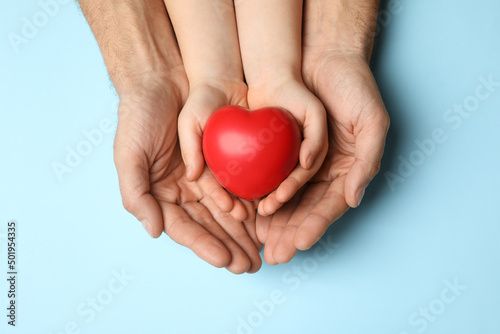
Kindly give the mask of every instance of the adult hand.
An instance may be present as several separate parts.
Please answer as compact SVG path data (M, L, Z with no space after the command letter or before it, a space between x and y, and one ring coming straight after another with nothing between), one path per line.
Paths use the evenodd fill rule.
M254 217L250 217L250 223L235 221L216 207L211 199L204 194L195 183L187 181L178 143L177 130L177 117L187 97L188 83L178 48L163 3L151 1L123 2L97 2L93 0L81 0L80 4L92 28L102 52L109 72L120 98L118 127L115 139L114 154L124 206L142 222L148 232L154 237L158 237L163 230L175 241L190 248L201 258L217 267L224 267L235 273L256 272L262 264L258 252L261 246L256 241Z
M186 168L182 160L177 135L177 116L182 104L181 94L176 84L164 82L157 87L138 87L133 90L133 96L122 97L120 102L118 127L115 139L115 161L120 181L120 187L125 208L139 219L152 236L159 236L163 229L176 242L189 248L202 259L217 267L225 267L233 273L254 272L260 268L261 260L259 255L260 245L253 242L251 236L255 239L254 216L247 222L236 221L227 213L222 212L197 184L186 179Z
M287 109L297 121L302 130L303 136L299 152L299 162L294 169L279 186L259 202L258 211L260 215L271 215L285 203L290 200L301 187L312 178L322 165L327 151L327 137L326 112L321 102L307 88L304 84L301 77L301 64L302 0L254 0L236 2L237 25L244 71L248 89L248 103L251 109L257 109L269 106L278 106Z
M265 243L264 260L270 264L289 262L298 250L306 250L316 243L325 232L329 225L344 214L350 207L356 207L360 204L366 187L379 170L389 124L389 118L369 66L378 6L377 2L362 0L348 2L334 2L323 0L305 0L303 51L303 79L310 90L323 102L328 114L329 150L326 158L320 170L315 176L294 198L271 217L257 216L257 231L260 242Z

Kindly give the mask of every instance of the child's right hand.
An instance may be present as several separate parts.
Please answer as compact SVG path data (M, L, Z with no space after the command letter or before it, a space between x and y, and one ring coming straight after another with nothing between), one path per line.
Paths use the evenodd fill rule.
M238 1L235 5L244 71L249 90L248 95L248 101L250 108L255 109L267 106L278 106L289 110L301 126L304 138L300 148L299 159L300 163L284 181L270 194L259 203L259 215L271 215L293 196L319 169L325 157L328 146L326 112L321 102L303 84L301 74L301 46L302 0L253 0L251 1Z
M257 109L266 106L279 106L285 108L293 115L300 125L303 135L303 140L300 147L299 158L299 163L287 178L272 192L259 202L258 211L260 215L269 215L274 213L283 205L290 200L301 187L312 178L322 165L328 149L328 140L326 112L321 102L305 87L300 78L294 78L290 76L277 77L261 86L249 86L248 99L250 108Z

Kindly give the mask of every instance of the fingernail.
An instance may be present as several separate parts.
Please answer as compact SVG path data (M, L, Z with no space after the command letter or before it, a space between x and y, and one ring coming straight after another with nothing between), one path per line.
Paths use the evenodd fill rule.
M141 222L144 228L148 233L152 238L153 236L152 231L152 227L150 222L147 220L142 220Z
M356 208L357 207L360 205L365 193L365 189L364 187L360 187L362 188L358 189L356 196L357 200L357 204Z
M259 208L258 206L257 212L262 216L266 216L266 214L264 210L264 206L263 205L259 203Z
M309 155L307 159L306 160L306 169L312 168L311 167L313 163L313 159L312 155Z

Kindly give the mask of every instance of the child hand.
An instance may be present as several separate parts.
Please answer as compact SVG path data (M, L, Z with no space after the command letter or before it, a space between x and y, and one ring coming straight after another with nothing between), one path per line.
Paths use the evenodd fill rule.
M236 220L244 220L255 214L254 204L240 200L228 193L218 182L205 164L202 151L202 133L208 118L219 108L229 104L247 107L246 99L247 87L243 80L243 72L239 48L233 4L231 0L210 1L202 0L185 0L181 2L174 0L166 0L166 5L175 30L190 86L189 96L184 107L180 113L178 127L180 145L184 162L187 168L187 180L196 181L205 194L210 197L223 212L229 212Z
M325 157L327 150L327 136L326 111L321 103L303 84L301 76L301 39L302 1L296 0L254 0L235 2L241 51L246 80L248 85L248 101L250 109L255 109L267 106L278 106L289 110L301 126L304 138L300 148L299 159L300 163L284 181L270 194L259 203L258 210L260 215L268 215L273 213L294 195L319 169Z
M187 101L179 116L178 130L183 159L188 167L187 172L187 179L191 181L196 181L205 194L210 197L223 212L229 212L236 220L245 220L250 216L254 216L255 206L252 202L241 200L230 194L221 186L205 163L202 151L202 134L206 123L214 111L226 105L238 105L246 107L246 85L242 82L223 83L220 81L212 83L208 82L200 83L190 89L190 93Z
M260 215L267 215L272 214L291 198L305 183L311 179L321 166L326 154L328 147L326 124L326 112L322 104L303 84L299 79L289 78L276 79L262 86L249 88L248 98L249 106L256 109L265 106L279 106L289 110L301 126L304 138L301 144L299 156L299 164L291 173L278 187L259 203L258 210Z

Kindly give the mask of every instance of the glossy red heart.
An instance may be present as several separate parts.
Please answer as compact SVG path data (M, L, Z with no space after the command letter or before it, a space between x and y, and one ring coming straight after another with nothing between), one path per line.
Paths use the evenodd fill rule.
M206 124L203 135L203 151L206 162L212 172L221 185L238 197L249 200L257 199L273 191L291 172L297 164L302 136L298 123L289 112L281 108L269 107L251 111L238 106L226 106L217 110L209 119Z

